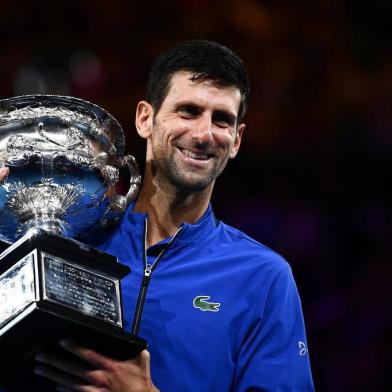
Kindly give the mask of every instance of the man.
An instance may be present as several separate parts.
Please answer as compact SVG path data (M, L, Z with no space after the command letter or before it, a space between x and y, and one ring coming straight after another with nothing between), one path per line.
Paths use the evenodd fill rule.
M122 363L66 340L60 343L83 361L77 362L39 353L36 372L55 381L61 390L82 391L246 391L309 391L313 389L300 302L290 268L281 256L235 229L226 225L215 218L210 205L210 199L215 181L226 165L238 152L245 126L243 122L249 91L247 75L241 60L229 49L211 41L189 41L178 45L160 56L153 66L149 78L147 100L139 102L136 112L136 127L139 135L147 141L146 164L143 186L136 202L130 206L119 228L101 244L100 248L117 256L121 262L130 266L133 271L122 283L126 328L147 339L149 348L137 357Z

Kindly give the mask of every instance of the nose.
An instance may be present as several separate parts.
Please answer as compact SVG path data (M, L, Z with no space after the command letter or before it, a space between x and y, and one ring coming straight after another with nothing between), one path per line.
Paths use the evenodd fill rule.
M206 145L212 142L213 137L212 130L212 122L210 117L206 116L202 116L196 121L195 121L194 125L192 128L191 135L192 139L196 141L197 143L202 145Z

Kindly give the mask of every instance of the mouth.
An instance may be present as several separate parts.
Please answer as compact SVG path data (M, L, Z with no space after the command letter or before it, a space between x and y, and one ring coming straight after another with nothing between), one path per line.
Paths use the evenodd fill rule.
M201 161L206 161L210 159L213 155L211 154L206 153L206 152L190 150L185 148L177 147L181 154L187 158L194 160Z

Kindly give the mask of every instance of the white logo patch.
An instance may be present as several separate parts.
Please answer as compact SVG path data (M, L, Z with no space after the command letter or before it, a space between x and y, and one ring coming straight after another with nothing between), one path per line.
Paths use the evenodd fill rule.
M305 343L301 341L298 342L299 350L299 355L302 356L306 355L308 353L308 349Z

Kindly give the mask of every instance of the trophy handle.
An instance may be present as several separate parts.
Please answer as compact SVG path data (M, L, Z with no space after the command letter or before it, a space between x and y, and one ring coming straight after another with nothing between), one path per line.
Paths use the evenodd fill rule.
M140 189L141 183L141 176L139 172L138 166L135 159L132 155L127 155L122 158L120 167L127 165L130 175L130 179L129 188L127 194L124 196L117 194L114 195L110 206L110 211L115 212L124 212L129 204L135 199Z

